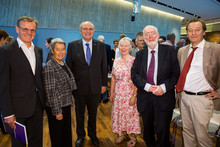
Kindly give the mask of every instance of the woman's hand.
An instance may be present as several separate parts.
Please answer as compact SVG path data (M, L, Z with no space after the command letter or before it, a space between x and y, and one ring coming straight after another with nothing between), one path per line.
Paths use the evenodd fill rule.
M110 97L111 102L115 101L114 100L114 94L111 94Z
M58 120L62 120L63 118L62 112L61 114L56 115L56 119Z
M129 101L129 105L132 106L134 106L136 104L137 98L136 96L132 96Z

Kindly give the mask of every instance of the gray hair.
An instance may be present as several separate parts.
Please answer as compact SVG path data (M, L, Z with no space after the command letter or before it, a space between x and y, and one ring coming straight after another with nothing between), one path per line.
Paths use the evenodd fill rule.
M60 38L56 38L52 40L50 44L52 50L54 50L55 46L56 43L60 43L65 45L63 46L67 45L65 43L65 41Z
M17 22L17 26L20 27L20 23L21 21L28 22L34 22L36 26L36 30L38 26L38 21L35 19L29 16L23 16L19 18Z
M89 21L85 21L81 23L79 27L80 30L82 30L83 25L88 24L86 23L90 23L93 27L95 31L95 26Z
M143 37L143 32L138 32L136 35L135 42L137 42L137 40L139 37Z
M143 34L145 37L146 33L145 35L145 30L150 27L156 30L156 33L158 33L158 29L154 26L152 25L148 25L144 27L146 28L143 29Z
M119 44L120 47L121 42L127 42L129 45L130 51L132 48L132 39L128 37L123 37L125 38L120 39Z
M103 35L99 35L97 39L102 42L106 41L105 40Z

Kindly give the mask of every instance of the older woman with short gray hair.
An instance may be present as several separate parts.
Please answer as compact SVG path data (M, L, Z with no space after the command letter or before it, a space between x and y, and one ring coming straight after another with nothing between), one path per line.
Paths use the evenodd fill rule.
M110 99L113 103L112 110L112 128L113 132L118 134L118 136L115 140L116 145L117 144L121 143L124 141L129 138L128 134L130 134L130 141L128 142L127 143L127 147L132 147L136 145L136 138L135 134L140 134L141 131L140 126L139 114L137 110L136 101L137 89L134 85L131 80L131 68L134 62L135 57L129 55L129 53L132 47L131 39L127 37L123 37L119 42L119 47L118 45L121 55L122 56L116 59L115 60L113 66L112 74L111 87L111 92Z
M77 89L76 88L75 80L71 71L67 65L63 61L66 52L65 47L65 43L61 38L56 38L51 41L51 50L53 54L52 58L47 62L43 70L43 78L46 96L46 112L48 117L49 129L52 147L56 146L57 147L61 147L63 146L68 147L72 147L72 142L71 119L71 105L73 104L73 100L72 91Z

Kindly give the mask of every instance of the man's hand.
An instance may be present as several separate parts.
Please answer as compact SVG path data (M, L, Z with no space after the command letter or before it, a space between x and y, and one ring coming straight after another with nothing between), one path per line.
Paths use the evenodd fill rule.
M212 90L208 90L204 92L211 92L207 94L204 96L207 98L209 98L209 100L212 100L216 98L220 98L220 97L216 91Z
M160 96L164 94L162 88L159 86L153 86L156 88L152 93L157 96Z
M153 90L154 92L157 88L157 86L153 85L151 85L148 91L153 93Z
M16 120L15 116L10 116L12 117L5 118L4 121L5 123L9 124L10 127L14 129L16 129L16 126L14 122L16 121Z
M106 90L106 86L102 86L101 89L101 94L103 94Z
M62 120L63 118L62 112L61 114L56 115L56 119L58 120Z

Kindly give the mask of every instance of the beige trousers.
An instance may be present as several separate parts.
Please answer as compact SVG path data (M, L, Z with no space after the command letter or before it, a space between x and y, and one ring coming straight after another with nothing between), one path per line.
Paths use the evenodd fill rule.
M182 92L181 107L181 112L183 127L183 132L184 146L187 147L196 147L196 140L198 143L199 147L212 147L212 141L210 136L208 133L208 128L210 119L212 115L214 106L212 100L210 100L203 95L189 95L184 92Z

